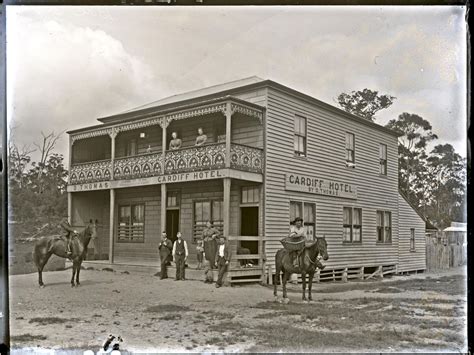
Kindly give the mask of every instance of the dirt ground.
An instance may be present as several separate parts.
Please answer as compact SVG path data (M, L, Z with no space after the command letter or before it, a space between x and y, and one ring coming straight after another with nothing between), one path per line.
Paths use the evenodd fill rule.
M161 280L153 275L92 270L82 270L80 288L70 288L70 270L44 273L45 289L38 288L36 274L10 276L11 343L14 353L36 352L41 349L54 348L57 354L63 352L80 354L87 349L97 352L108 334L121 335L124 340L120 348L131 352L144 351L204 352L209 351L241 352L298 351L323 352L372 351L381 352L446 351L463 352L467 350L466 285L465 269L459 268L440 273L405 276L394 276L389 279L361 282L313 284L313 302L307 304L301 301L300 286L290 285L289 304L280 303L276 300L270 287L253 285L217 288L199 281L187 281Z

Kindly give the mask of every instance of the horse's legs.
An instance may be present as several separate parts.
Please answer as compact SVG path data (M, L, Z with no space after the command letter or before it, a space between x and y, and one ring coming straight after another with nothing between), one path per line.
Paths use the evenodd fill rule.
M281 273L281 269L279 264L277 261L276 266L276 270L273 282L274 284L274 295L276 298L277 294L277 285L280 281Z
M76 272L77 268L77 264L76 261L73 261L72 271L71 286L72 287L74 287L75 286L74 279Z
M302 300L306 300L306 294L305 296L306 290L306 275L303 271L301 275L302 281Z
M44 284L42 278L42 272L44 268L44 267L51 256L53 254L49 253L48 253L43 256L43 257L37 255L37 253L34 257L37 264L38 276L38 282L40 287L44 287Z
M286 284L288 279L291 274L284 272L282 279L283 299L287 298L287 293Z
M79 262L78 265L76 272L76 286L79 286L80 284L79 280L79 276L81 268L81 262Z
M312 301L312 286L314 274L314 272L310 273L309 272L309 276L308 293L308 300Z

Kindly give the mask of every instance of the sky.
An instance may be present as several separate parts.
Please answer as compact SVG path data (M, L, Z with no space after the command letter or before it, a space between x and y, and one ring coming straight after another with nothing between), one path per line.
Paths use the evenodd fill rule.
M175 94L252 76L272 80L337 106L335 99L340 93L367 88L397 97L391 108L378 112L376 122L383 125L404 112L415 113L430 121L439 138L435 144L451 143L462 156L466 157L466 37L465 8L451 6L433 7L216 7L77 7L7 6L7 116L12 140L20 146L41 142L41 132L61 134L56 151L68 157L67 130L98 124L97 118L118 113Z

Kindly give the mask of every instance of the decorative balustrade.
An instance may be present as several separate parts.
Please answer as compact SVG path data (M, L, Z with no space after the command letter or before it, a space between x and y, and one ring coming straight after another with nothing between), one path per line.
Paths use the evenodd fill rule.
M243 145L237 144L231 144L231 168L247 171L261 173L263 172L263 151L264 150Z
M161 175L162 159L162 153L151 153L130 157L116 158L114 162L114 180L141 178Z
M225 143L219 143L215 144L209 144L197 147L185 148L166 152L165 169L165 173L169 174L185 172L190 172L203 170L220 169L225 167Z
M111 160L103 160L99 161L91 162L75 164L71 167L69 180L69 184L77 184L93 182L97 182L106 181L110 180L111 172Z
M225 143L214 143L196 147L184 148L166 152L165 161L165 174L169 174L207 170L221 169L225 168L225 160L226 154ZM114 162L114 170L113 175L115 180L122 180L149 177L162 175L162 168L163 158L162 153L152 153L129 157L116 158ZM105 181L111 180L111 175L112 165L110 160L76 164L71 167L70 174L69 184L78 184ZM238 144L232 144L230 157L231 161L231 168L246 171L259 173L263 173L263 150Z

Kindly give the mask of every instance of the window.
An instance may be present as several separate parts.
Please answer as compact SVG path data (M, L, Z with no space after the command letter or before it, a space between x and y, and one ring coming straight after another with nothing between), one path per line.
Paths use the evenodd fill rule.
M379 156L380 162L379 173L382 175L387 175L387 146L384 144L380 144L379 149Z
M343 207L343 242L348 243L360 243L362 236L362 210L359 208Z
M354 134L346 132L346 145L345 143L346 151L346 162L348 163L352 163L352 165L355 161L355 139Z
M143 243L144 241L144 222L145 216L144 212L145 206L144 204L124 205L119 206L118 213L119 213L118 220L118 242Z
M385 211L377 211L377 242L380 243L391 243L392 239L391 232L391 212Z
M412 228L410 230L410 251L415 251L415 230L416 229Z
M290 225L292 225L296 217L301 217L303 220L303 225L306 231L307 240L314 241L315 233L315 203L300 202L296 202L292 201L290 203Z
M211 221L216 229L222 234L223 232L223 200L207 200L203 201L194 201L194 215L193 238L195 240L201 238L203 229L206 227L206 222Z
M179 206L180 201L179 200L179 192L177 191L171 191L167 193L167 208L178 208Z
M299 116L295 116L294 127L294 149L295 155L305 157L306 155L306 141L307 133L306 118Z
M249 187L242 187L242 193L241 200L242 204L250 204L259 203L260 197L259 195L260 191L259 187L256 187L253 186Z

